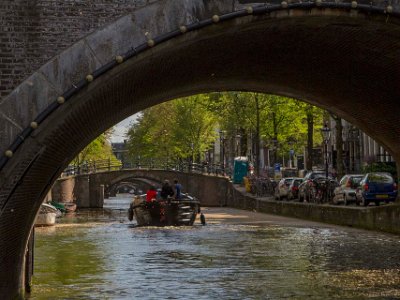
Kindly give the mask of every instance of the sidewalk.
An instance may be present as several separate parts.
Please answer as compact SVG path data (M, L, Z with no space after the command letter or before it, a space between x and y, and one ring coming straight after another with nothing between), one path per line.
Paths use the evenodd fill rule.
M337 225L329 224L290 217L281 216L277 215L244 210L226 207L206 207L201 209L205 216L207 224L230 224L241 225L282 225L300 227L321 227L330 228L337 227Z

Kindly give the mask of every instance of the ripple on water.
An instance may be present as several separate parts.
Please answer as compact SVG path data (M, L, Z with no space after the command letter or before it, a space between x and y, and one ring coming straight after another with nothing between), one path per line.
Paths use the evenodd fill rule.
M128 223L120 223L117 211L116 216L103 214L101 218L86 216L88 222L58 226L54 229L36 231L36 251L33 299L218 299L338 299L391 298L400 297L399 237L384 234L340 228L299 228L281 225L231 225L211 224L207 226L181 227L133 227Z

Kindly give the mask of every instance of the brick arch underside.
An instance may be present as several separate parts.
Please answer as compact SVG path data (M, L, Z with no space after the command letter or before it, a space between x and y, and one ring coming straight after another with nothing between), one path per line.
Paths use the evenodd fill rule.
M154 181L149 181L148 179L142 178L135 178L131 177L124 180L118 180L120 181L110 183L107 187L106 185L104 189L104 194L107 195L115 195L117 190L121 187L126 186L135 189L139 186L145 187L153 185L160 185L160 183L159 182L155 183Z
M0 293L7 295L21 290L23 257L26 242L41 201L51 185L71 159L94 138L112 125L134 113L167 100L203 92L234 90L266 92L298 98L327 109L350 121L387 147L400 162L399 98L400 66L399 48L400 28L396 19L371 15L357 14L348 11L322 10L293 10L290 15L286 12L260 16L250 16L209 26L197 31L188 33L156 46L127 61L98 78L51 114L21 146L0 173ZM76 61L71 61L71 65L60 63L58 67L83 69L81 79L87 70ZM48 103L54 100L58 93L50 93L52 98L47 99ZM119 54L118 45L114 45L113 54ZM74 45L69 51L76 51L78 46ZM87 69L96 67L87 63ZM63 90L60 84L55 91ZM127 42L121 39L121 45Z
M104 181L104 185L106 186L105 191L106 192L114 192L121 184L122 183L130 183L134 185L143 184L141 185L149 186L154 185L161 186L162 181L161 179L149 176L141 176L143 175L138 176L127 174L123 175L120 175L115 178L109 179Z
M113 171L95 174L91 174L91 179L100 184L108 184L109 186L114 185L122 181L139 180L144 180L148 182L153 182L157 184L161 184L166 179L172 182L173 178L182 176L183 173L180 173L176 171L154 170L141 169L139 170L129 170Z
M115 171L96 174L91 177L96 183L96 185L102 184L107 187L111 190L113 186L117 185L121 182L127 181L132 182L141 182L149 186L151 185L155 185L160 188L164 180L169 180L171 184L174 179L178 179L180 183L185 183L186 188L186 192L191 192L189 186L187 179L192 176L187 174L175 171L155 170L125 170L121 171Z

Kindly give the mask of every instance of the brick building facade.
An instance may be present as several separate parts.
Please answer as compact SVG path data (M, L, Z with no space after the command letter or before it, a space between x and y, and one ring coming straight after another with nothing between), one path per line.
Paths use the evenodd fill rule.
M88 34L122 16L131 12L136 8L156 1L152 0L122 0L114 1L92 0L15 0L1 0L0 6L0 101L24 80L42 66L45 62Z

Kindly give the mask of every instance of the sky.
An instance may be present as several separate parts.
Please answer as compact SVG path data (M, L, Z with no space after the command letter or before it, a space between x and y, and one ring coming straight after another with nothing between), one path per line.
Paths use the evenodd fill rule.
M113 135L111 137L111 141L112 143L116 143L123 142L125 138L126 139L127 139L126 134L128 130L131 123L132 122L137 119L137 114L136 114L129 117L117 124L113 126L114 131Z

